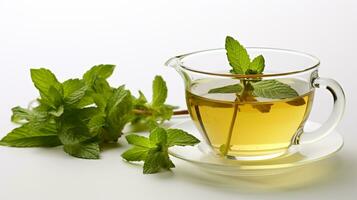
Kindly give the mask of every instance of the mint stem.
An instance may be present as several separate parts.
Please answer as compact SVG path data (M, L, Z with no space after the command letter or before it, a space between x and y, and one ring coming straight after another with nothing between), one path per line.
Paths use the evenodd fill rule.
M152 113L151 111L147 110L133 109L133 113L143 115L151 115ZM174 111L173 114L174 115L184 115L189 114L188 110L176 110L178 111Z
M239 106L238 102L243 101L244 99L244 97L247 93L249 89L248 88L249 81L245 80L241 80L242 86L243 84L243 89L241 93L240 94L236 93L236 98L234 102L234 109L232 119L230 125L230 126L226 143L225 148L222 153L224 157L225 156L226 156L230 148L231 141L233 133L234 127L238 112L239 108Z
M234 103L234 109L232 119L231 121L228 135L227 140L224 151L222 152L223 156L226 156L230 147L231 140L234 128L234 126L236 119L238 111L238 102L239 100L238 95Z

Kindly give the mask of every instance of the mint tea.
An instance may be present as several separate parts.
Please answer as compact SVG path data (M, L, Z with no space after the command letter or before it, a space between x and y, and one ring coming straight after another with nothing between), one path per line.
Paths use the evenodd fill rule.
M186 90L186 100L190 114L197 128L201 131L215 151L221 155L238 157L260 156L283 153L291 146L299 128L303 126L311 109L314 94L314 90L310 90L308 82L297 79L279 79L279 81L289 85L297 91L299 95L293 98L281 99L273 99L248 96L242 99L238 98L236 93L209 93L210 89L232 84L237 83L237 80L231 79L201 79L192 83L190 88Z

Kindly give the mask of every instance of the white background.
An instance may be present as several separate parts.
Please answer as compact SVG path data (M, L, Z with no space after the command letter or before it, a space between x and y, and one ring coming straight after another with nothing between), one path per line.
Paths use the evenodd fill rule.
M231 0L170 0L126 0L63 0L59 1L39 0L0 0L0 91L1 95L0 108L0 136L3 136L14 127L9 121L11 107L18 105L26 106L29 100L36 98L37 93L32 85L29 74L29 67L46 67L55 72L61 80L71 77L78 77L92 65L104 63L118 64L116 72L110 80L113 85L125 84L134 91L141 89L149 95L151 91L151 81L155 74L162 74L169 84L169 103L184 106L183 85L175 70L163 67L165 60L172 56L197 50L224 46L225 35L233 35L247 46L265 46L295 49L311 53L321 58L320 76L332 77L340 82L345 90L348 102L345 116L338 128L345 138L345 148L334 158L283 176L243 179L225 178L207 174L176 160L177 168L170 172L147 176L141 175L141 166L135 166L122 162L120 154L126 147L105 150L101 160L93 161L74 159L62 152L60 148L48 149L20 149L0 147L0 199L8 200L13 199L140 199L290 199L355 199L357 195L356 189L357 179L356 169L357 165L356 125L357 111L357 69L356 59L357 51L357 1L338 0L289 0L251 0L247 1ZM322 122L330 112L332 99L326 91L318 92L311 120Z

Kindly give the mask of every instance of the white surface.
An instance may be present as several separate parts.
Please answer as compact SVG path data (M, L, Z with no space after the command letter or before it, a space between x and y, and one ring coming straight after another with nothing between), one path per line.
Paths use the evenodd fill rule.
M113 148L103 152L101 160L93 161L74 159L63 153L60 148L46 149L21 149L0 147L0 199L8 200L17 199L41 200L54 199L166 199L339 199L355 199L357 180L357 153L355 122L357 115L356 68L357 2L352 0L348 1L271 0L249 1L227 0L216 1L202 0L157 1L119 0L66 0L56 1L34 0L0 0L0 89L2 97L0 104L0 136L4 135L13 127L9 120L11 107L18 105L26 105L29 100L35 98L37 94L31 83L28 68L45 66L54 71L60 79L78 76L92 65L103 63L115 63L119 66L110 82L116 85L124 83L134 91L140 88L146 93L150 93L151 81L155 74L162 74L167 81L170 90L169 103L184 106L183 85L174 70L163 67L164 61L174 55L207 48L222 47L227 34L237 37L245 46L265 46L287 48L301 50L317 55L322 61L320 75L334 78L342 84L346 92L348 103L345 116L338 129L344 136L346 141L344 149L331 159L288 175L267 178L243 179L234 179L206 174L175 159L177 168L170 172L147 176L141 175L141 166L129 165L121 160L120 154L126 147ZM318 92L311 118L316 121L323 121L329 113L332 101L327 92Z

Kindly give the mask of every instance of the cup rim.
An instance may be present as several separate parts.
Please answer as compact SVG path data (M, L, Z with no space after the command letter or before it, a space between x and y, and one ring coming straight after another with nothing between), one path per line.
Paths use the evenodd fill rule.
M223 48L218 48L202 50L184 54L175 57L170 59L165 65L169 65L169 62L173 59L177 60L176 66L178 66L186 70L197 73L208 75L227 77L240 78L251 78L272 77L281 76L292 75L307 72L311 70L316 69L318 68L320 64L320 60L315 56L311 54L296 50L279 48L265 47L246 47L247 50L269 50L273 51L297 54L298 55L307 57L314 61L314 63L313 64L308 66L301 70L290 71L281 73L256 74L244 75L240 74L222 73L213 73L213 72L197 70L185 65L181 62L184 58L198 54L208 52L226 50Z

